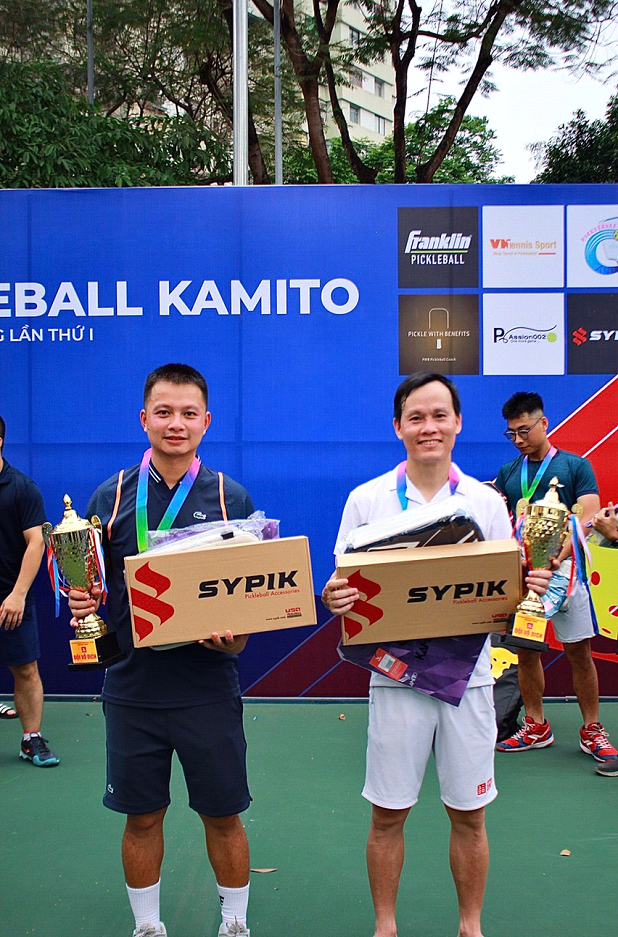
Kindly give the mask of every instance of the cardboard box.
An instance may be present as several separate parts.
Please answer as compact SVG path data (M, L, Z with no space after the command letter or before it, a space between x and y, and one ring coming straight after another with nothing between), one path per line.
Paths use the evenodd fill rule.
M521 562L519 545L513 540L497 540L445 546L380 550L374 552L342 554L336 557L337 573L359 589L361 596L350 613L342 617L343 644L358 644L498 631L503 630L521 597Z
M254 633L315 624L317 619L307 537L292 537L249 543L228 544L181 552L163 551L147 555L130 556L125 559L125 572L131 610L134 645L141 647L196 640L230 629L234 634Z

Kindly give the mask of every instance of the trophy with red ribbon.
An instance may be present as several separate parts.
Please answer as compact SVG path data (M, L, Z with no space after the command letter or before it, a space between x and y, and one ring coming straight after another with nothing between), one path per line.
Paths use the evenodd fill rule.
M523 544L527 563L530 570L550 568L552 559L558 555L568 535L568 528L570 509L560 502L557 490L559 483L558 477L553 477L549 484L549 490L543 499L532 503L522 501L518 506L523 512L517 531L518 538ZM545 635L547 621L542 599L530 589L527 594L518 605L506 640L507 644L539 651L546 650Z
M90 522L80 516L72 509L70 496L64 495L65 510L61 522L53 528L50 523L44 523L42 530L48 553L48 567L56 598L56 617L59 612L59 593L67 594L71 588L88 593L94 585L101 585L103 600L106 596L104 565L100 541L101 525L100 519L95 515ZM92 613L80 621L75 631L75 638L70 641L72 661L68 668L80 670L105 668L127 656L120 651L116 634L109 631L105 622L98 614Z

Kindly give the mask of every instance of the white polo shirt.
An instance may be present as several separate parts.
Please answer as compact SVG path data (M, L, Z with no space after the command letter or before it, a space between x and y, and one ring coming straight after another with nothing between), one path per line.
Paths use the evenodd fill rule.
M345 536L352 530L362 524L375 522L399 513L401 508L397 490L397 468L390 471L355 488L348 497L342 516L334 554L345 552ZM460 480L453 497L461 500L461 506L477 521L486 540L512 538L512 530L506 506L502 498L494 489L465 474L453 463ZM488 637L470 679L469 686L489 685L493 683L491 675L490 641ZM406 495L409 511L429 503L406 476ZM406 685L400 684L385 676L372 674L371 685L409 689ZM450 497L450 489L448 481L431 499L431 504Z

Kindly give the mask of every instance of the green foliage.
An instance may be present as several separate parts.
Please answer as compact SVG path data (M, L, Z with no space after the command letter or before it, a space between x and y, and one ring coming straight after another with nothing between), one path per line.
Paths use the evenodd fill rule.
M533 181L541 183L618 183L618 93L609 100L605 119L589 121L583 111L577 111L569 123L561 125L557 133L546 143L535 144L532 149L542 170Z
M495 135L488 125L487 118L466 115L454 144L436 174L434 181L444 183L463 183L514 182L513 178L495 175L502 156L493 143ZM453 98L445 97L426 115L407 125L405 133L407 164L407 182L414 183L416 166L437 144L447 126L454 103ZM355 141L356 150L367 166L378 169L377 183L393 183L394 167L393 137L389 136L384 142L375 144L368 141ZM299 184L316 183L316 174L310 152L300 144L288 148L284 155L284 177L286 182ZM336 182L340 184L352 184L358 181L350 167L340 140L329 140L329 154Z
M106 116L74 96L61 67L49 62L13 62L0 60L0 188L42 187L100 187L203 184L215 177L229 179L230 171L227 154L212 135L200 129L186 117L129 118L124 120Z

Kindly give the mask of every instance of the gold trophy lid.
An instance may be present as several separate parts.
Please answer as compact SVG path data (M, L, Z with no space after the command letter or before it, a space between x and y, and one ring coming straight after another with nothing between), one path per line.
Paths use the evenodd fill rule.
M100 530L100 522L98 517L93 517L92 522L80 517L72 507L72 500L66 493L63 499L65 508L62 520L50 531L54 535L58 535L87 530L93 526Z
M544 509L552 509L569 513L569 509L561 501L557 489L559 487L563 487L559 482L558 478L554 476L549 483L549 488L544 498L534 502L531 507Z

